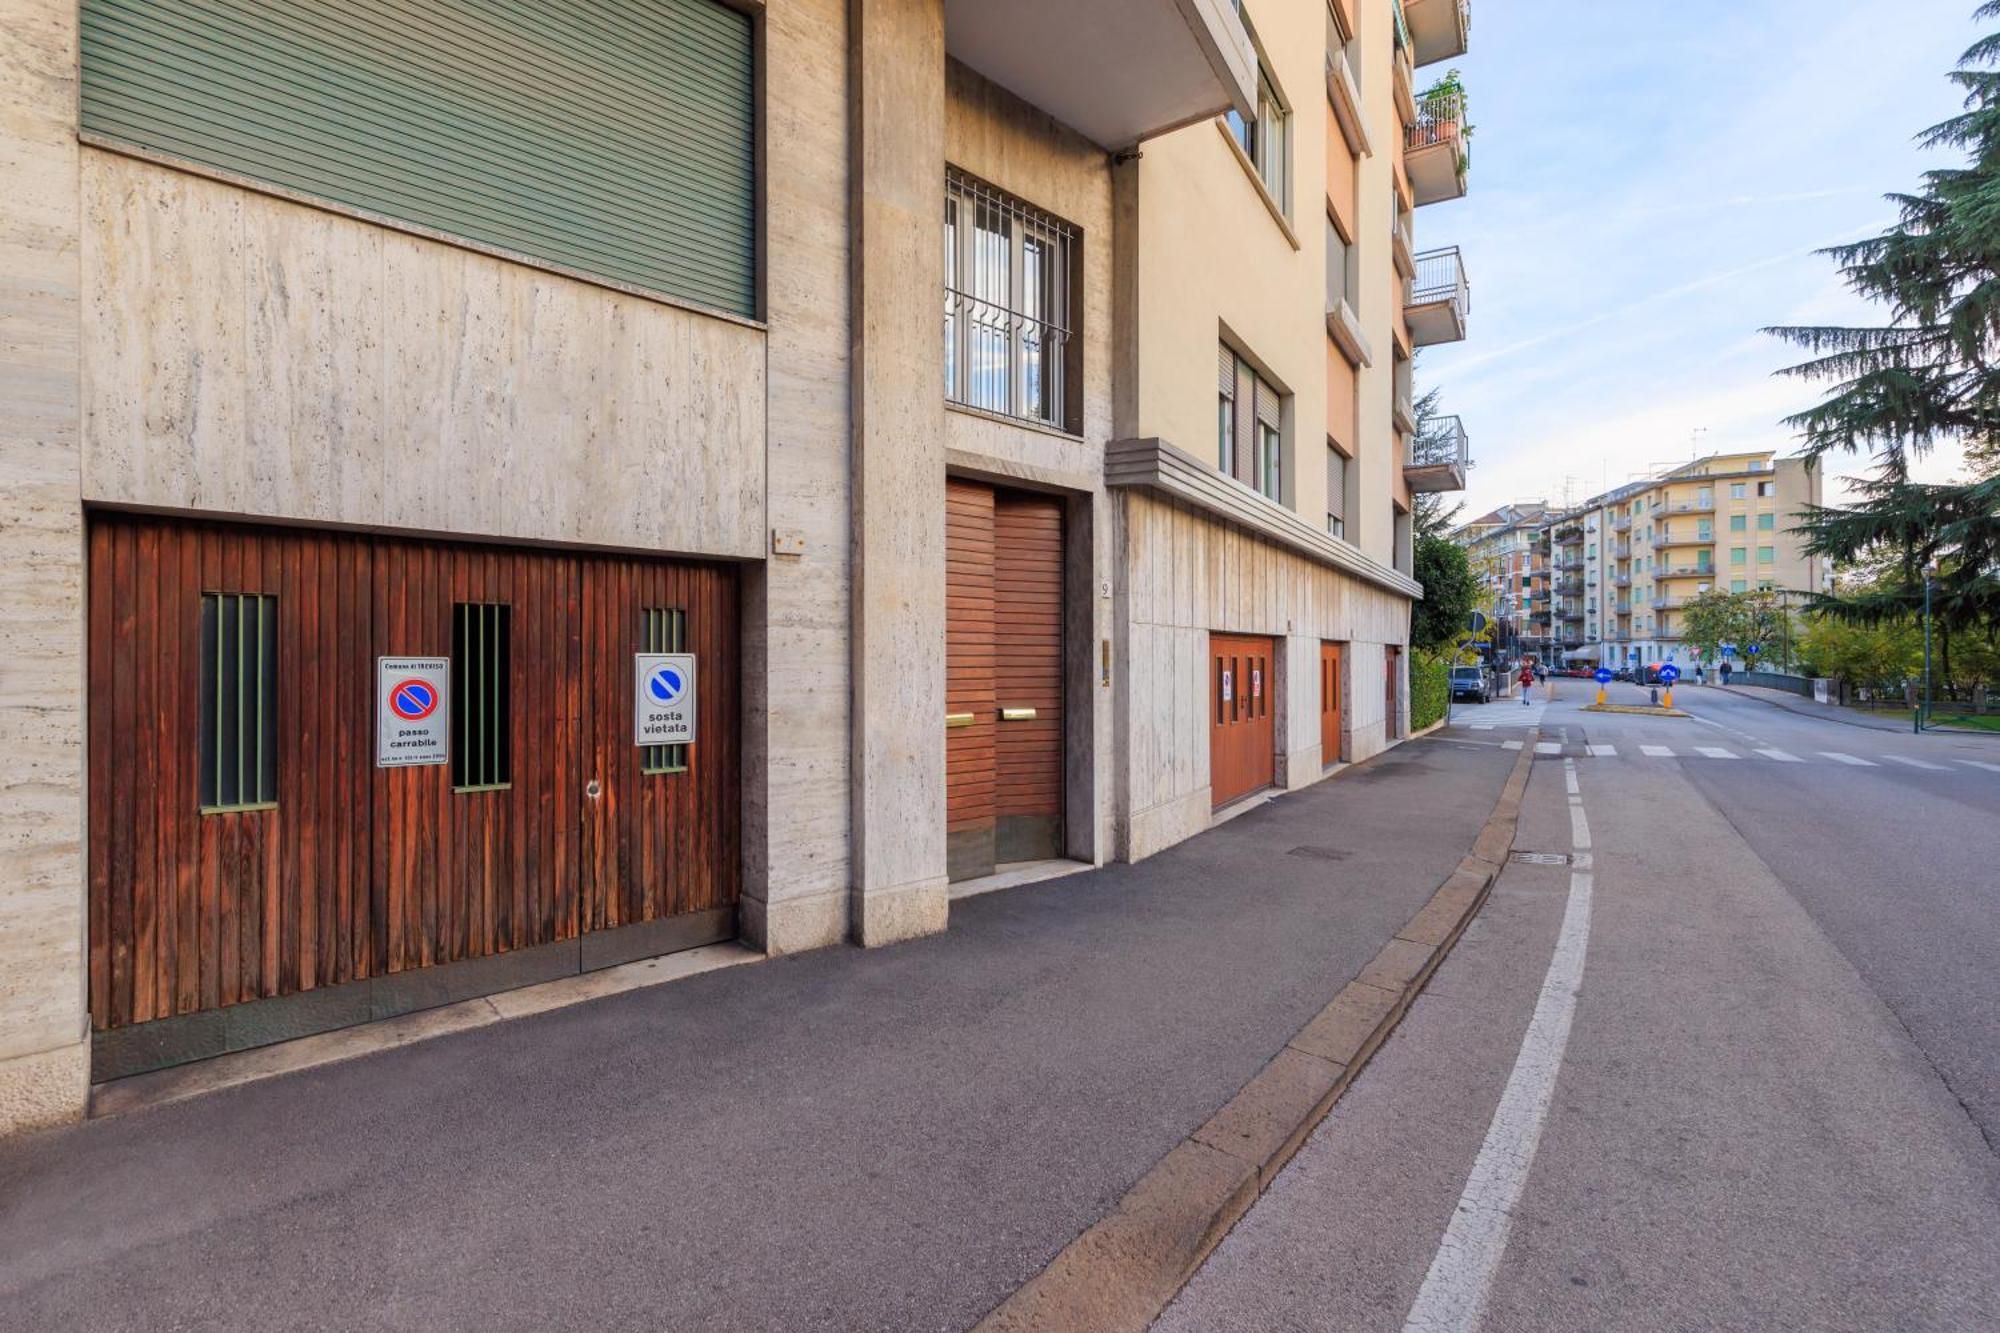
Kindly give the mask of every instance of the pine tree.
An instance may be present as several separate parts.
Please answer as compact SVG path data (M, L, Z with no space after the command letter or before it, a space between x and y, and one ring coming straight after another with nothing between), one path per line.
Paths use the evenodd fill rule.
M1887 308L1891 322L1879 327L1783 327L1767 330L1805 349L1813 358L1782 373L1833 384L1819 404L1788 419L1815 462L1835 453L1872 455L1873 474L1858 484L1859 501L1847 508L1813 507L1798 516L1807 551L1843 563L1874 562L1885 574L1863 591L1814 596L1816 612L1855 623L1880 624L1910 617L1923 609L1924 570L1936 565L1933 610L1944 634L1971 634L1991 641L2000 630L2000 475L1987 470L2000 450L2000 71L2000 31L1975 42L1949 77L1965 92L1964 111L1919 136L1924 147L1960 149L1964 164L1926 172L1919 193L1890 195L1899 221L1882 235L1827 250L1852 290ZM1962 443L1975 470L1971 480L1929 485L1912 480L1911 465L1945 440ZM2000 0L1988 0L1974 12L1978 21L2000 20Z

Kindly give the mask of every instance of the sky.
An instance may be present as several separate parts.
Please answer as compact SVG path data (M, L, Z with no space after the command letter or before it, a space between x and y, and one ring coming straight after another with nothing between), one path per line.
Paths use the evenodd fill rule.
M1883 231L1896 216L1884 193L1915 190L1925 169L1954 157L1918 148L1918 133L1959 110L1959 91L1943 77L1977 36L1971 0L1694 0L1676 4L1473 0L1471 50L1461 62L1474 132L1468 197L1418 211L1418 248L1460 244L1473 291L1468 340L1421 352L1416 387L1441 389L1440 411L1462 415L1474 456L1464 518L1516 499L1583 500L1659 466L1729 449L1798 449L1782 418L1819 400L1815 384L1772 374L1803 355L1759 329L1785 323L1880 323L1882 313L1851 295L1819 247ZM1956 451L1940 451L1919 474L1942 478L1960 466ZM1831 464L1828 500L1866 461ZM1419 70L1420 87L1447 66Z

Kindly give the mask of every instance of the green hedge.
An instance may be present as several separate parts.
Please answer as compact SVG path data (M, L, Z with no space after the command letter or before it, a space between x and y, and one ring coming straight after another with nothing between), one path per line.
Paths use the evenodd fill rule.
M1410 726L1413 733L1445 719L1449 702L1449 663L1445 655L1435 655L1414 649L1410 655Z

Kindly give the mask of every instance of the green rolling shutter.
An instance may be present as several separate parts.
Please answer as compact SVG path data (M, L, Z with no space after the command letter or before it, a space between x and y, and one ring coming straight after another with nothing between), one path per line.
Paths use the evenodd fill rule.
M83 0L81 122L86 133L589 274L746 316L756 315L753 25L747 15L707 0L292 0Z

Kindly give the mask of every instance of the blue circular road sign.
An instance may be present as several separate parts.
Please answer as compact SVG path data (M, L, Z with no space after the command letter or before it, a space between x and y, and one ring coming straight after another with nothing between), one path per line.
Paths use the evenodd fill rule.
M1594 673L1594 677L1600 685L1611 683L1614 678L1614 672L1608 667L1600 666Z
M1754 656L1760 652L1760 646L1755 644L1751 644L1745 650L1747 654Z
M1670 662L1659 667L1659 678L1663 683L1670 684L1677 680L1680 674L1679 669Z

